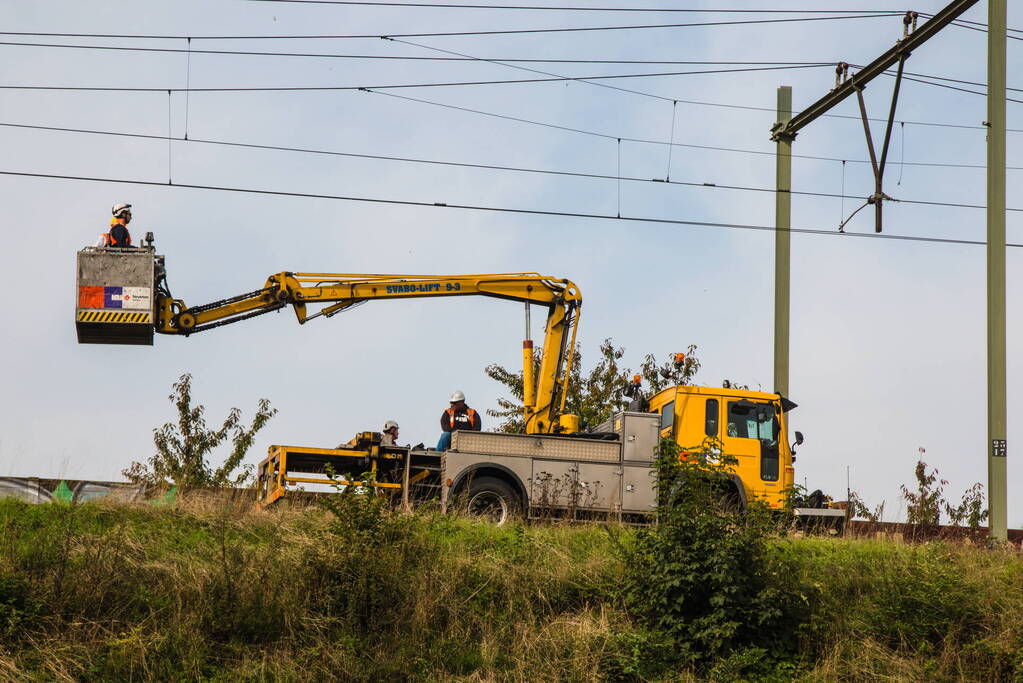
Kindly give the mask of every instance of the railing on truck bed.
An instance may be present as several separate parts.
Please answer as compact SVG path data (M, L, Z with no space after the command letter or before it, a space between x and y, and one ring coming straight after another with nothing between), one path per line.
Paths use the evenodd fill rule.
M342 448L333 449L274 445L269 448L268 456L259 464L257 471L257 503L261 506L270 505L285 495L289 490L303 490L315 487L329 487L335 490L351 486L371 488L380 495L400 495L404 505L410 505L410 497L423 496L440 488L437 482L440 458L439 452L381 445L381 433L362 432Z

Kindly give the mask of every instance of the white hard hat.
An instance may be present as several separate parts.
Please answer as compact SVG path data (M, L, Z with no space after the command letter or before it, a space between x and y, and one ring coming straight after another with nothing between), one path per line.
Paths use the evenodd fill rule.
M450 398L450 402L456 402L465 400L465 394L461 391L455 391Z
M388 420L383 426L383 432L388 432L391 428L397 429L399 426L397 422L392 420Z
M116 203L112 208L112 213L114 217L119 217L123 212L131 213L131 205L127 203Z

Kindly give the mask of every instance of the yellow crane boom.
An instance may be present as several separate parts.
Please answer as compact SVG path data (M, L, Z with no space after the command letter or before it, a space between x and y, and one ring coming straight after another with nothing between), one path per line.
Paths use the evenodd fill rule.
M527 433L539 434L578 430L578 418L564 413L576 334L582 301L579 288L569 280L545 276L538 273L509 273L466 275L421 275L302 273L281 272L270 276L262 289L200 306L188 307L183 300L173 298L163 289L156 294L155 332L166 334L187 335L290 306L301 324L320 316L330 317L360 303L373 300L467 296L482 296L524 302L528 316L529 305L538 304L548 309L542 357L538 372L534 375L533 345L528 333L523 345L524 418ZM320 303L324 305L313 311L309 310Z

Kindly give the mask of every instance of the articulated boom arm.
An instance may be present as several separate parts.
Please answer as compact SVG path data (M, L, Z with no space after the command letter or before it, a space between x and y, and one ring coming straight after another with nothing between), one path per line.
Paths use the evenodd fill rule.
M283 272L270 276L262 289L189 309L183 301L164 295L157 295L158 320L155 327L158 333L187 335L292 306L299 322L304 323L317 317L330 317L355 305L369 300L463 296L485 296L527 303L549 308L539 378L534 377L532 342L528 337L523 344L525 424L527 433L553 433L562 430L560 418L564 411L578 320L582 301L579 289L569 280L549 277L534 273L521 273L438 276L296 273ZM309 306L324 304L311 314ZM568 419L566 427L574 432Z

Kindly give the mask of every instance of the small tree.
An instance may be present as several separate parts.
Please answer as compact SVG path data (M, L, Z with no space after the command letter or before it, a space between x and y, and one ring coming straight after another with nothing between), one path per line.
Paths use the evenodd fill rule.
M981 524L988 519L988 509L983 507L984 501L984 486L978 482L965 491L959 506L952 506L949 502L944 502L944 507L952 525L957 526L965 525L974 528L979 528Z
M600 357L598 363L582 378L581 355L577 360L578 375L571 380L565 408L569 412L578 415L582 424L595 426L609 419L613 413L624 408L628 401L623 394L628 386L629 368L620 368L619 363L624 354L624 348L616 348L610 339L605 339L599 348Z
M871 522L879 522L883 521L883 517L885 505L885 501L883 501L875 507L873 511L869 509L857 491L850 492L848 504L851 509L852 517L857 518L861 518Z
M979 482L967 489L958 505L953 505L943 498L943 487L948 485L949 481L939 478L937 468L928 474L926 464L921 459L916 466L917 492L912 492L904 485L900 488L907 503L907 521L912 524L937 526L943 510L948 516L952 526L967 526L977 529L988 517L988 511L984 506L984 486ZM921 455L926 451L920 448Z
M246 429L241 423L241 410L232 408L222 426L215 430L207 429L203 405L192 405L191 387L192 376L186 373L173 385L173 392L168 398L174 403L178 413L178 424L168 423L153 431L156 453L145 463L135 461L121 473L135 484L151 484L172 483L180 487L219 487L243 485L252 475L252 465L241 466L241 462L253 442L255 434L277 413L266 399L259 399L257 412L250 426ZM231 451L218 468L209 463L209 455L230 437Z
M617 409L624 407L623 393L628 384L629 370L620 368L618 362L624 354L624 349L614 347L610 339L605 339L600 348L600 362L583 378L582 357L578 350L574 351L566 406L566 410L579 416L582 423L588 425L598 424L606 419ZM498 364L491 364L483 370L491 378L506 386L513 398L498 398L498 409L487 410L488 415L505 419L499 427L500 431L511 433L525 432L523 398L523 371L513 372ZM534 355L534 376L538 376L543 351L537 350Z
M640 367L640 373L650 388L651 393L655 393L671 386L690 384L701 366L700 362L695 354L696 345L690 345L687 350L682 361L678 362L674 359L658 364L655 357L651 354L647 355Z
M623 348L615 347L611 339L605 339L599 348L600 358L596 365L584 375L582 368L582 357L577 349L574 353L566 407L567 412L578 415L582 424L593 426L602 423L614 413L625 408L629 402L625 394L632 372L619 364L625 352ZM498 409L487 410L488 415L505 419L498 429L510 433L522 433L525 429L523 415L523 379L521 371L513 372L500 365L491 364L484 370L488 376L506 386L513 398L498 398ZM696 346L690 344L682 364L676 364L674 360L659 364L653 355L647 355L640 370L651 391L656 392L674 384L689 384L701 364L694 354ZM534 369L537 373L542 357L538 350L534 356Z
M901 486L903 497L907 503L907 523L929 526L935 526L939 524L943 501L942 495L943 487L948 484L947 480L939 479L937 468L928 474L926 464L921 460L916 464L915 473L917 481L917 492L910 491L905 485Z

